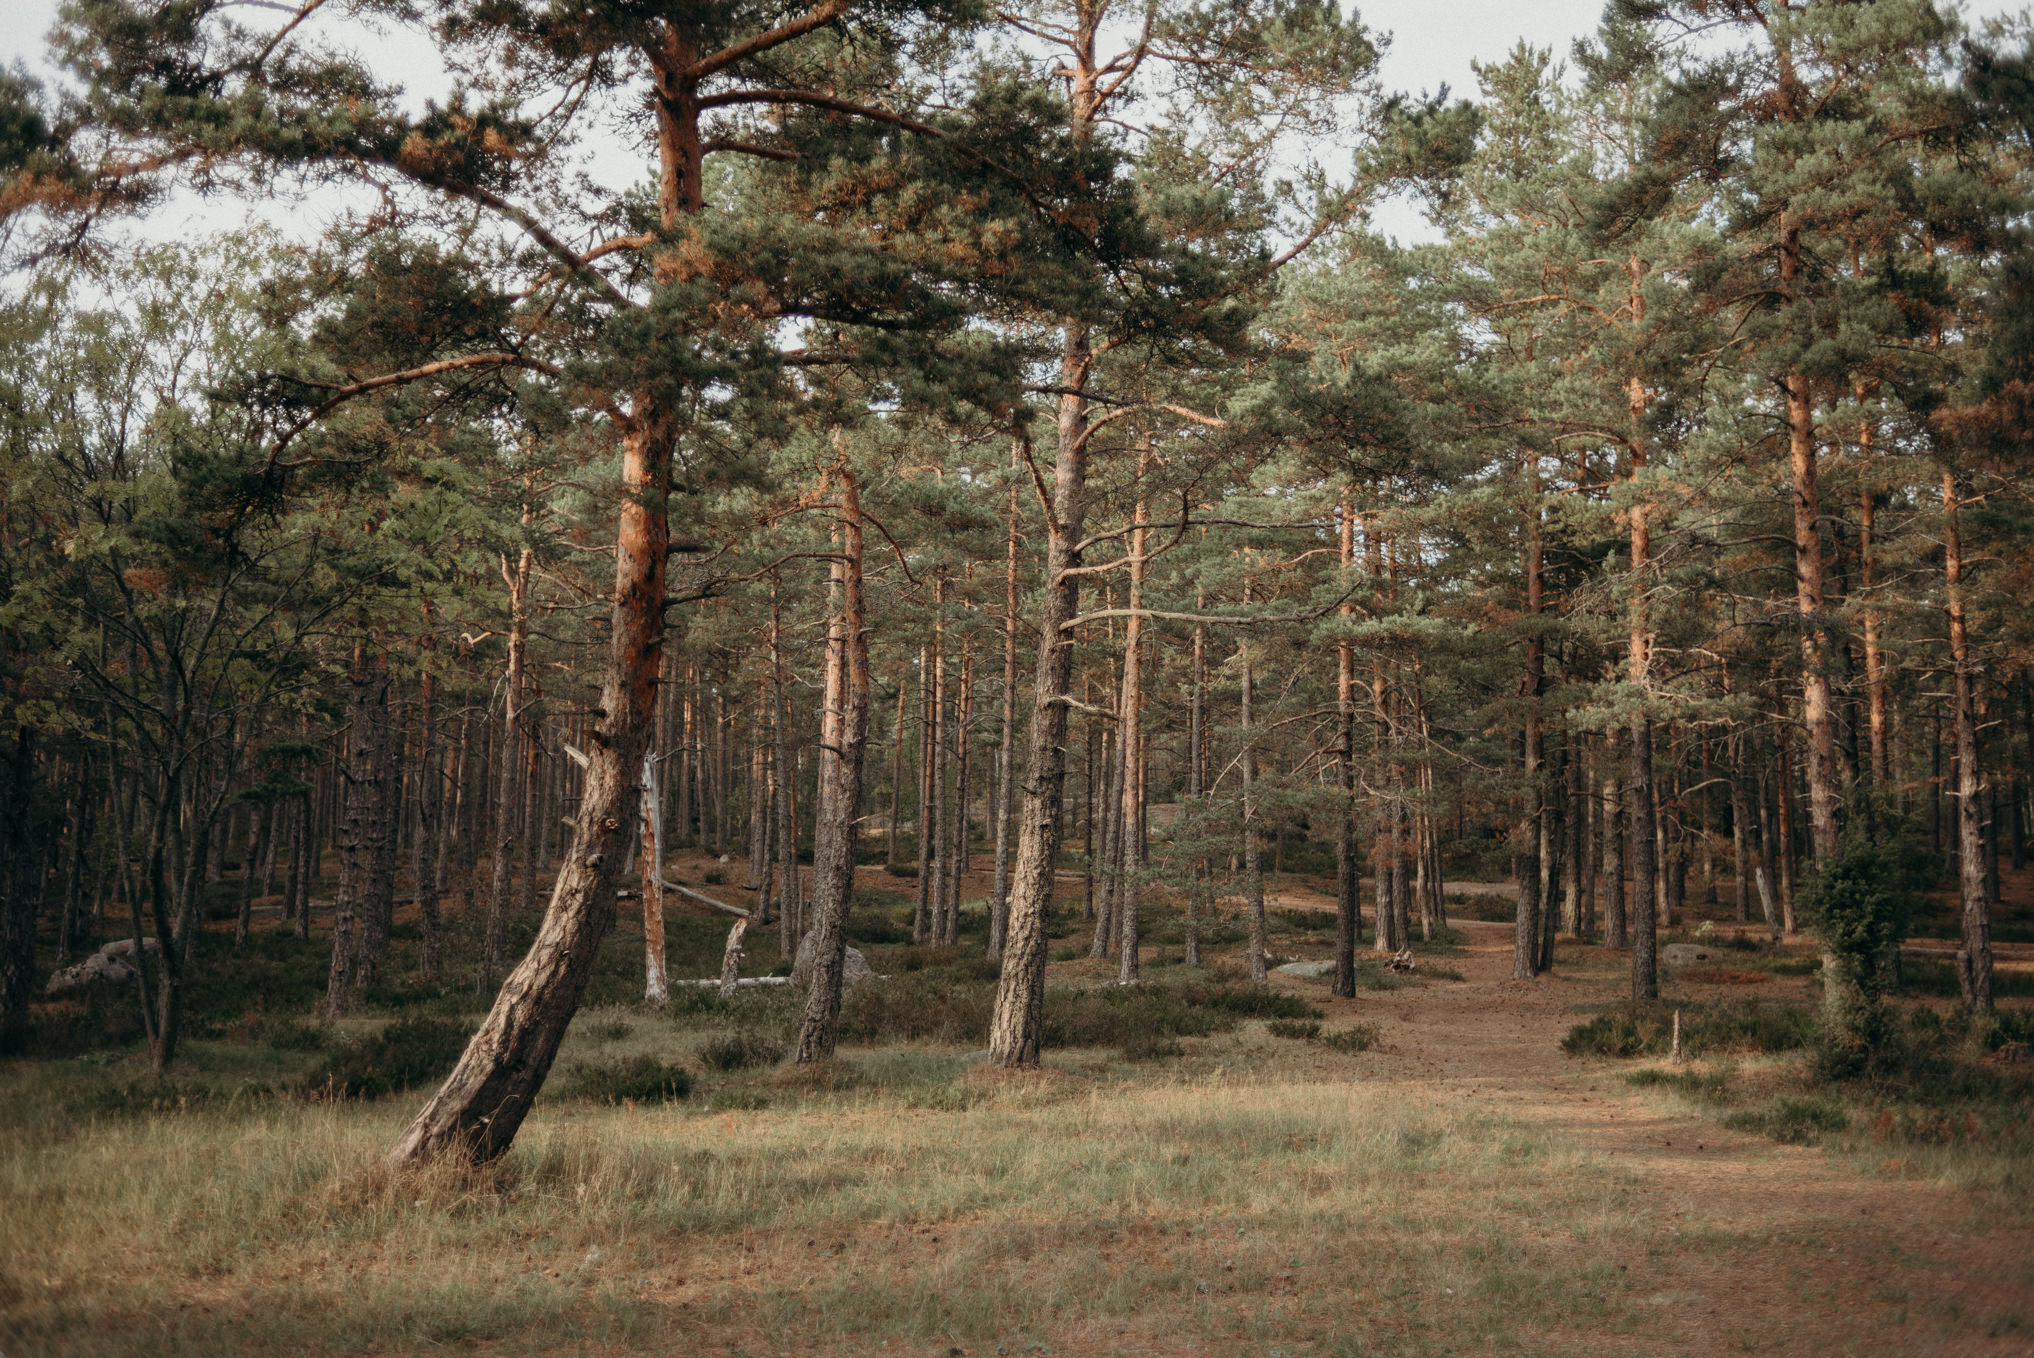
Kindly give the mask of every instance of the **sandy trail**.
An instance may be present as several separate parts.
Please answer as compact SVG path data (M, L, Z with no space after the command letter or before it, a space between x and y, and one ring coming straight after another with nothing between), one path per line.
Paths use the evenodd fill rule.
M1325 1002L1332 1018L1376 1023L1384 1036L1374 1073L1449 1100L1499 1110L1600 1155L1637 1182L1649 1212L1689 1240L1726 1238L1728 1245L1621 1262L1658 1274L1658 1304L1676 1313L1672 1344L1628 1335L1596 1335L1590 1347L1607 1352L1701 1352L2030 1354L2034 1348L2034 1230L1976 1226L1978 1203L1952 1189L1900 1177L1897 1161L1874 1174L1838 1157L1726 1130L1710 1117L1678 1111L1672 1100L1625 1084L1629 1064L1567 1058L1558 1045L1583 1006L1629 994L1623 954L1564 944L1554 972L1529 983L1511 979L1511 925L1465 921L1466 955L1444 960L1466 979ZM1601 1256L1600 1242L1569 1242L1579 1268ZM1777 977L1772 992L1802 982ZM1294 982L1319 998L1320 983Z

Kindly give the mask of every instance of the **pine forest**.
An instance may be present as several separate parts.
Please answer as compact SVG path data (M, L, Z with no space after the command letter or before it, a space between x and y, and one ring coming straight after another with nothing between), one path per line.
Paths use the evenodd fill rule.
M2034 19L1931 0L1612 0L1569 46L1489 43L1463 88L1396 86L1392 6L1297 0L52 0L53 26L0 80L0 1354L1143 1354L2028 1353L2034 1323Z

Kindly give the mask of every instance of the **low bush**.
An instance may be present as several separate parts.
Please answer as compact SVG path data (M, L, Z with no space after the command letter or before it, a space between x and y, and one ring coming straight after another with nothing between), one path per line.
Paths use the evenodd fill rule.
M1370 1050L1378 1043L1380 1035L1374 1025L1359 1024L1326 1032L1320 1039L1325 1045L1348 1054L1354 1054Z
M276 1051L295 1052L316 1052L325 1050L329 1043L329 1034L326 1029L314 1023L298 1020L271 1019L258 1024L250 1035L256 1040Z
M1724 1125L1733 1129L1766 1136L1788 1144L1815 1145L1826 1135L1845 1130L1849 1124L1849 1116L1839 1104L1825 1096L1812 1096L1783 1097L1762 1105L1729 1113L1723 1119Z
M698 1051L699 1060L708 1068L723 1072L776 1064L784 1057L784 1048L780 1043L765 1036L749 1032L731 1032L709 1039Z
M472 1033L470 1028L450 1021L430 1018L415 1018L396 1021L376 1032L358 1037L333 1050L306 1078L306 1091L315 1097L348 1098L379 1098L414 1086L438 1082L451 1072Z
M1314 1020L1284 1019L1274 1019L1267 1024L1267 1032L1276 1037L1299 1040L1312 1040L1318 1038L1321 1032L1321 1022Z
M633 1031L632 1025L625 1020L617 1018L605 1018L591 1021L581 1030L584 1036L593 1041L605 1043L625 1040Z
M1626 1083L1636 1088L1665 1088L1693 1097L1714 1099L1721 1096L1727 1078L1722 1072L1688 1070L1670 1071L1657 1068L1648 1068L1632 1072L1625 1076Z
M846 1041L872 1044L896 1041L927 1041L980 1045L986 1038L994 1002L994 986L985 982L957 980L945 971L926 972L922 968L884 981L873 981L850 987L843 995L839 1035Z
M652 1055L644 1054L610 1063L591 1063L574 1066L571 1073L573 1092L583 1099L613 1105L635 1102L671 1102L683 1099L690 1093L693 1081L691 1073L680 1065L666 1064Z
M1799 1049L1808 1045L1815 1035L1815 1020L1801 1008L1781 1004L1735 1001L1714 1005L1681 1005L1683 1053L1691 1056L1714 1052L1769 1053ZM1567 1054L1630 1057L1667 1054L1671 1050L1674 1008L1660 1003L1623 1005L1573 1027L1561 1045Z
M1258 985L1190 982L1179 989L1180 1001L1190 1006L1213 1009L1247 1018L1320 1019L1324 1012L1298 995Z

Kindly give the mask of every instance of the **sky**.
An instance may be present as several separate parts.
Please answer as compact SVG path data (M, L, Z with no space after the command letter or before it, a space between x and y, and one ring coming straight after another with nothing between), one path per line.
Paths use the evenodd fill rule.
M1521 39L1565 59L1574 40L1592 32L1604 8L1601 0L1377 0L1358 7L1366 24L1375 31L1389 32L1393 38L1381 72L1385 87L1415 92L1437 90L1444 83L1459 95L1473 96L1477 90L1471 61L1499 59ZM41 65L42 37L52 22L60 0L0 0L0 61L10 66L20 59L33 69ZM1418 217L1404 204L1387 204L1375 223L1388 233L1411 239L1428 235ZM2027 0L1973 0L1963 7L1971 20L2019 11ZM171 210L198 215L227 209L172 205ZM399 49L387 54L399 69L404 57ZM426 83L435 83L435 72L419 66Z

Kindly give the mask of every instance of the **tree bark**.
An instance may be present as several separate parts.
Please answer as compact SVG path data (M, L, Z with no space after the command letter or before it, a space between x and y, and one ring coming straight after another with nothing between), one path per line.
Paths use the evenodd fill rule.
M1355 656L1353 643L1346 635L1337 644L1337 773L1333 814L1337 878L1337 926L1332 993L1338 997L1353 998L1356 988L1355 951L1360 941L1360 874L1355 835ZM1338 512L1339 559L1346 589L1354 574L1355 520L1351 504L1345 499ZM1344 629L1353 625L1353 606L1345 601L1338 610ZM1194 699L1198 707L1198 685Z
M619 515L610 645L579 813L543 919L530 950L511 973L451 1075L390 1150L390 1163L412 1163L448 1154L488 1160L506 1151L535 1099L594 967L601 941L614 924L617 882L639 810L641 765L654 716L664 622L669 525L666 517L672 432L668 417L646 396L623 430L623 493Z
M1263 984L1267 979L1267 969L1261 839L1258 823L1258 800L1255 792L1256 760L1253 702L1254 674L1247 641L1239 643L1239 736L1243 745L1240 758L1241 772L1246 907L1248 914L1248 958L1252 982ZM1250 603L1250 587L1246 580L1244 602ZM1388 908L1380 907L1380 918L1388 913Z
M1140 442L1138 473L1139 484L1130 539L1130 569L1126 605L1131 611L1126 619L1121 700L1122 744L1126 752L1121 807L1124 845L1119 898L1119 984L1128 985L1140 980L1139 887L1143 844L1140 830L1145 792L1142 747L1142 599L1150 510L1144 486L1153 466L1153 442L1148 434Z
M1975 667L1970 652L1966 614L1964 568L1958 511L1960 494L1955 473L1945 469L1942 479L1946 597L1953 676L1952 718L1956 757L1956 802L1962 942L1956 958L1963 1003L1975 1013L1993 1010L1992 957L1989 935L1981 798L1984 794L1979 764L1974 699Z
M525 659L528 626L527 599L533 563L533 551L524 548L512 573L504 560L502 573L509 588L509 627L503 715L497 766L498 784L494 810L492 880L485 926L482 973L484 982L500 974L506 966L507 928L514 886L514 856L523 821L524 758L522 729L525 704Z
M1002 711L995 776L994 809L994 858L987 955L992 961L1002 957L1007 928L1013 796L1012 781L1017 712L1017 681L1019 577L1019 487L1014 474L1008 493L1005 591ZM1013 471L1021 471L1021 446L1013 443Z
M812 932L814 963L795 1058L800 1065L831 1057L836 1046L854 867L853 842L868 724L870 686L863 591L863 532L856 474L844 453L836 466L843 540L831 572L840 602L838 617L829 620L828 707L820 753L820 792L815 809Z
M1071 322L1065 327L1058 420L1058 445L1051 499L1046 515L1047 548L1032 715L1028 739L1009 923L990 1036L991 1061L1001 1067L1029 1067L1038 1065L1043 1018L1047 918L1052 898L1061 829L1068 717L1075 644L1068 625L1078 612L1080 549L1085 518L1087 448L1090 427L1085 389L1093 362L1091 343L1084 327ZM1077 87L1077 98L1093 99L1093 86Z
M442 971L442 925L440 902L445 785L439 726L437 680L435 665L435 626L432 606L426 599L422 605L424 626L419 641L422 663L419 684L419 716L420 722L418 832L411 861L423 937L421 968L426 983L437 983Z

